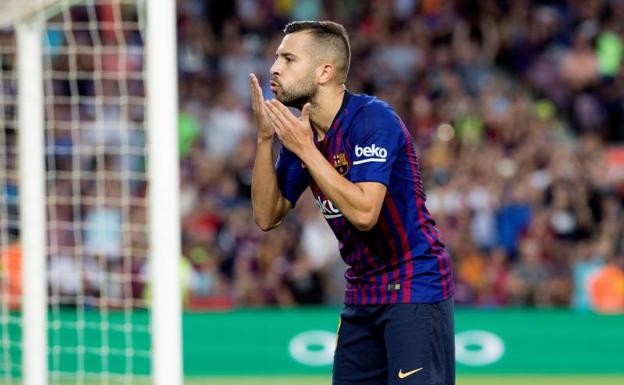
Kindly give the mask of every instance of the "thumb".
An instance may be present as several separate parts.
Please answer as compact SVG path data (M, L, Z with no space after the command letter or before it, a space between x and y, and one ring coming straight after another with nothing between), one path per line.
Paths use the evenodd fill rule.
M307 122L309 121L310 111L310 103L306 103L303 108L302 110L301 119L303 122Z

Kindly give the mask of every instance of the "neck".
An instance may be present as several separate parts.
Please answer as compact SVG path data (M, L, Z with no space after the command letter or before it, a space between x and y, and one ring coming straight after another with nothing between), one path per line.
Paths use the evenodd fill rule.
M313 101L311 101L310 116L310 120L319 140L323 139L330 127L342 104L345 92L345 86L341 85L340 86L325 90L320 89Z

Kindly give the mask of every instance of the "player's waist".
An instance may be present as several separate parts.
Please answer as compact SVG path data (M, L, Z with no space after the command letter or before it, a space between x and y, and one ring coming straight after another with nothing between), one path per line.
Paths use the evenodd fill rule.
M445 300L453 296L454 290L453 283L444 285L441 281L427 286L418 285L414 286L407 282L390 283L382 285L352 284L346 284L344 304L373 305L404 303L433 303Z
M393 282L417 280L434 280L451 274L451 268L450 259L443 249L441 251L433 250L434 252L428 253L404 255L399 257L392 254L386 255L364 254L350 255L342 258L349 267L346 272L345 277L349 283L355 284L382 285L386 283Z

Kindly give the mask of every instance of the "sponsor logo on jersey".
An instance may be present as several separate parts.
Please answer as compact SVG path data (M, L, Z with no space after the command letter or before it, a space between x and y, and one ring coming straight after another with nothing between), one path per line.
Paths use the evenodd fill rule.
M322 200L320 196L316 196L316 203L320 210L323 216L327 219L332 219L342 217L342 214L339 209L335 208L333 204L330 200Z
M387 157L387 151L385 148L377 146L375 143L369 146L361 147L358 145L355 146L355 154L357 158L363 157L367 158L354 161L353 164L354 165L371 162L385 162Z
M334 155L333 158L333 165L336 170L341 174L339 175L345 176L348 172L349 168L349 164L346 157L346 155L343 151L343 153L339 153Z

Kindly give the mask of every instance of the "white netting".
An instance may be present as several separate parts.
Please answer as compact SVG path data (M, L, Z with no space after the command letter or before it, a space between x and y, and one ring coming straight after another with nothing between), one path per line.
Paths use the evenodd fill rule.
M144 68L144 2L139 0L52 1L55 11L45 10L43 53L45 120L46 194L48 253L48 278L49 384L135 384L150 373L149 316L145 310L144 294L148 245L147 225ZM0 74L3 84L0 100L4 112L0 111L0 179L3 187L0 206L2 249L7 249L17 238L16 198L12 190L17 188L15 165L15 88L14 59L15 45L2 42L0 51L7 61ZM20 375L19 320L11 306L8 253L2 252L2 313L0 370L7 384ZM13 34L6 28L2 39L12 39Z
M19 212L17 154L17 105L16 91L17 77L15 66L17 58L15 54L15 37L11 30L6 31L0 30L0 371L5 385L21 375L21 320L18 312L21 302L21 268L20 247L18 242Z
M9 29L14 26L18 22L35 18L45 17L46 13L52 13L57 12L57 6L64 2L63 0L0 0L0 28L5 28ZM78 1L72 1L75 3Z

